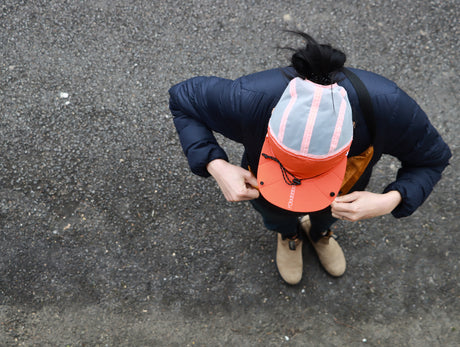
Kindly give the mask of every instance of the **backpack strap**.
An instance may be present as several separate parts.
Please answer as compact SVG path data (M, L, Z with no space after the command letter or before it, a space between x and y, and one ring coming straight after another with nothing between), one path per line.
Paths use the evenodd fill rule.
M375 140L376 134L376 123L374 115L373 108L370 96L368 91L364 84L361 80L357 75L347 68L343 68L342 71L351 83L357 94L359 102L360 107L362 111L367 125L371 136L372 142L376 141Z

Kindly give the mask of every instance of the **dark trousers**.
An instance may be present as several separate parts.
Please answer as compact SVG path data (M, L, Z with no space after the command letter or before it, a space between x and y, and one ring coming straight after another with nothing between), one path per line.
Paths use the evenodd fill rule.
M299 218L306 214L288 211L275 206L261 196L257 199L250 201L253 206L261 215L266 228L280 233L285 238L297 235L298 229ZM310 218L311 224L310 236L314 242L318 241L324 232L328 230L337 219L332 217L330 207L320 211L308 213Z
M284 237L291 237L297 234L297 230L300 217L306 214L304 213L298 213L285 210L278 207L270 203L260 195L258 199L252 200L250 201L253 206L262 216L266 228L280 233ZM311 239L315 242L319 240L324 232L330 229L330 228L337 219L332 217L330 207L320 211L308 213L312 226L310 232ZM373 169L369 167L350 191L364 190L368 183ZM242 162L242 168L249 168L246 155L243 155Z

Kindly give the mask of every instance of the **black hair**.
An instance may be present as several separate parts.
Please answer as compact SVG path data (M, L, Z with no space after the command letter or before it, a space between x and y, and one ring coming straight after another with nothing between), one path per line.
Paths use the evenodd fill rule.
M294 49L289 47L284 47L295 52L291 58L291 63L298 75L302 78L307 79L315 83L323 85L329 85L338 82L337 74L341 69L343 67L346 60L346 54L328 44L320 44L309 35L303 32L287 30L289 32L301 36L306 42L306 46L301 48Z

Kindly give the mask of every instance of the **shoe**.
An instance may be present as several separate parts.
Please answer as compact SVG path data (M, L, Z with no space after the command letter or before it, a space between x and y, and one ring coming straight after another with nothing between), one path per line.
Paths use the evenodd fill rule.
M317 242L313 242L310 237L310 233L311 223L308 215L303 217L302 217L300 222L302 227L314 248L324 269L331 275L335 277L338 277L343 275L346 269L346 262L344 254L340 246L334 237L332 232L330 231Z
M282 239L282 235L278 233L278 237L276 257L276 263L280 274L284 281L289 284L294 285L299 283L302 277L303 268L302 249L303 242L300 237Z

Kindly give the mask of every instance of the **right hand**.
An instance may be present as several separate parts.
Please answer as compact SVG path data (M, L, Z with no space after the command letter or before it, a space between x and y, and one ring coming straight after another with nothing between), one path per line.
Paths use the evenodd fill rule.
M258 182L255 176L249 171L229 163L222 159L216 159L207 164L207 171L212 175L218 184L227 201L233 202L249 200L255 199L259 197Z

